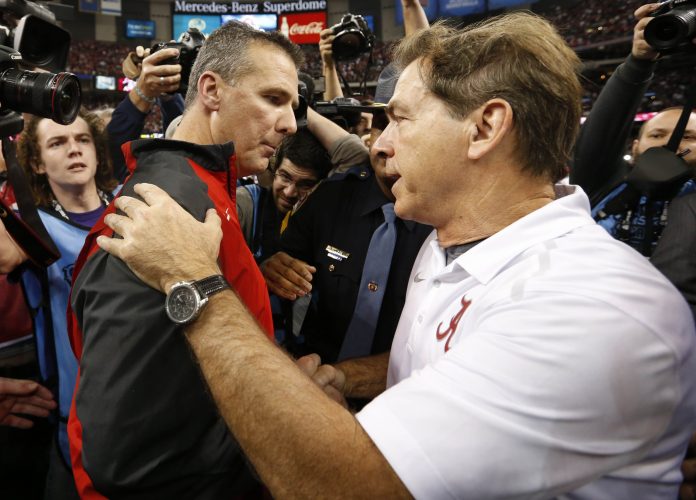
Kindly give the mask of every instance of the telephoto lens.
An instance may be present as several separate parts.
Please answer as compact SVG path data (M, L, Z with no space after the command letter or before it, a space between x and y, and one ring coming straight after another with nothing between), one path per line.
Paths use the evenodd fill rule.
M81 102L81 89L79 81L74 74L65 72L55 73L26 71L14 68L4 70L0 74L0 102L3 108L9 108L15 111L28 113L51 119L58 123L65 125L72 123L77 117Z

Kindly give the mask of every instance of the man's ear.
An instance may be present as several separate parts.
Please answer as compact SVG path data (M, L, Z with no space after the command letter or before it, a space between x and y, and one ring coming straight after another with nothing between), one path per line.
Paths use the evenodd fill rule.
M220 107L222 87L224 84L220 75L211 71L205 71L200 77L197 83L198 95L201 102L206 108L212 111L218 111Z
M638 149L639 141L640 140L637 139L633 140L631 149L632 159L631 163L634 164L638 155Z
M471 113L469 117L471 122L467 131L470 135L469 139L468 158L472 160L479 160L499 145L510 133L513 127L513 111L509 103L502 99L496 98L488 101Z
M44 174L47 172L43 163L42 163L39 164L32 167L35 173L38 174Z

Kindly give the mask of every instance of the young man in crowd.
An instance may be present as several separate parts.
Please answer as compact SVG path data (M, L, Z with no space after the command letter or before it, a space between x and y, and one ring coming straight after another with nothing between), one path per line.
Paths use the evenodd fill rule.
M94 239L109 230L99 223L90 235L76 267L72 300L72 332L75 349L80 361L80 374L69 425L75 477L82 498L123 497L227 498L247 493L256 486L241 451L218 413L184 341L177 314L195 313L196 306L181 299L166 311L161 307L161 295L138 279L120 261L97 249ZM220 255L225 279L235 288L268 336L273 330L266 286L240 231L233 197L237 176L257 174L267 169L269 159L286 135L296 132L294 109L298 102L297 66L301 60L298 48L278 33L266 33L232 21L209 35L192 69L184 116L171 140L148 140L131 142L124 147L128 167L133 173L123 192L132 195L134 183L145 181L159 185L201 220L207 209L215 207L224 222ZM202 295L225 285L221 277L207 282L183 285L183 291Z
M281 351L269 343L235 294L226 290L212 297L201 314L184 331L223 417L274 496L321 496L459 498L675 498L681 479L679 468L696 416L696 358L694 325L688 307L674 287L640 255L613 238L592 221L587 196L577 187L553 183L563 177L579 124L581 87L577 78L579 59L547 22L526 13L513 13L458 30L438 25L401 42L395 57L403 71L388 110L390 122L376 144L386 154L397 216L435 226L414 264L403 314L391 349L388 388L355 417L324 395ZM216 276L220 218L210 211L204 225L196 221L153 185L135 187L146 202L123 197L117 203L126 215L108 215L108 222L125 240L100 238L100 246L121 257L150 285L170 295L175 281ZM336 371L320 372L328 391L341 384Z
M282 222L295 205L309 194L319 181L325 178L332 167L330 159L325 149L308 129L301 129L295 134L286 138L276 153L273 181L270 189L263 188L258 183L237 187L237 210L241 228L247 243L258 262L262 262L279 250Z
M99 118L94 114L81 109L75 121L68 125L61 125L49 119L33 116L28 119L18 142L17 159L24 169L42 222L60 253L60 258L44 269L30 262L27 253L7 232L5 227L0 221L0 272L8 273L16 269L21 272L22 284L27 302L32 314L37 357L41 379L53 392L58 403L54 444L50 457L45 496L53 498L77 498L70 468L70 452L68 440L67 424L78 368L78 364L71 347L66 318L73 269L79 253L90 230L103 213L112 199L117 183L113 178L105 135ZM8 442L5 449L11 449Z

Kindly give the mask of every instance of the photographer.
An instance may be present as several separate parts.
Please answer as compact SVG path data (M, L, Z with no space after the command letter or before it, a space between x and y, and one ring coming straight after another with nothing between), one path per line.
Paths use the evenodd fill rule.
M658 8L660 4L647 4L636 10L635 15L638 21L635 27L632 51L626 61L617 68L602 90L583 128L576 144L574 159L570 174L570 183L581 185L590 199L595 220L612 235L649 257L653 252L666 222L669 201L650 200L643 197L633 206L629 206L618 212L605 213L606 205L623 193L627 186L623 179L632 166L623 161L623 147L630 133L632 123L647 88L652 79L658 53L647 44L644 37L644 29L651 19L650 14ZM661 112L644 124L632 145L633 164L650 147L665 145L674 129L680 114L680 109L671 108ZM682 157L691 166L696 165L696 115L692 113L678 151L690 151ZM682 187L677 196L694 191L696 187L695 181L689 180Z
M151 54L149 49L138 46L135 53L129 54L123 62L124 73L128 78L137 79L136 85L116 108L108 125L107 130L115 177L122 183L128 173L121 148L122 144L139 138L144 126L145 120L155 104L159 102L163 120L163 131L173 119L182 114L184 109L183 98L177 93L181 80L181 64L162 64L162 62L179 54L176 48L166 48Z
M73 498L77 496L69 466L71 462L66 427L78 366L69 341L66 323L66 314L73 267L89 230L98 219L113 196L117 183L112 177L106 141L100 121L94 114L81 109L78 117L71 125L61 125L48 119L32 116L27 122L18 142L18 158L30 183L42 222L61 253L61 258L45 269L36 267L28 262L26 253L10 236L0 222L0 272L7 273L22 265L22 282L29 305L33 312L41 375L56 396L58 403L56 447L52 450L46 489L49 498L62 498L72 490Z
M330 27L320 32L319 48L322 64L322 72L325 83L324 100L329 101L344 96L337 69L333 51L333 46L335 38L334 27ZM419 30L428 28L429 24L423 8L418 0L400 0L403 8L405 37L407 37ZM361 137L366 133L370 133L372 116L368 113L362 113L358 122L351 125L350 131Z

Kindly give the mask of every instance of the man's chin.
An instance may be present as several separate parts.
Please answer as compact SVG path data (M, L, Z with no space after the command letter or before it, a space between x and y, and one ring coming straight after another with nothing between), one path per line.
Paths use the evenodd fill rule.
M269 159L265 158L258 158L249 160L239 159L238 162L238 177L243 177L253 175L257 175L262 173L267 170L269 163Z
M285 203L281 201L276 204L276 207L279 212L284 215L292 210L295 204Z

